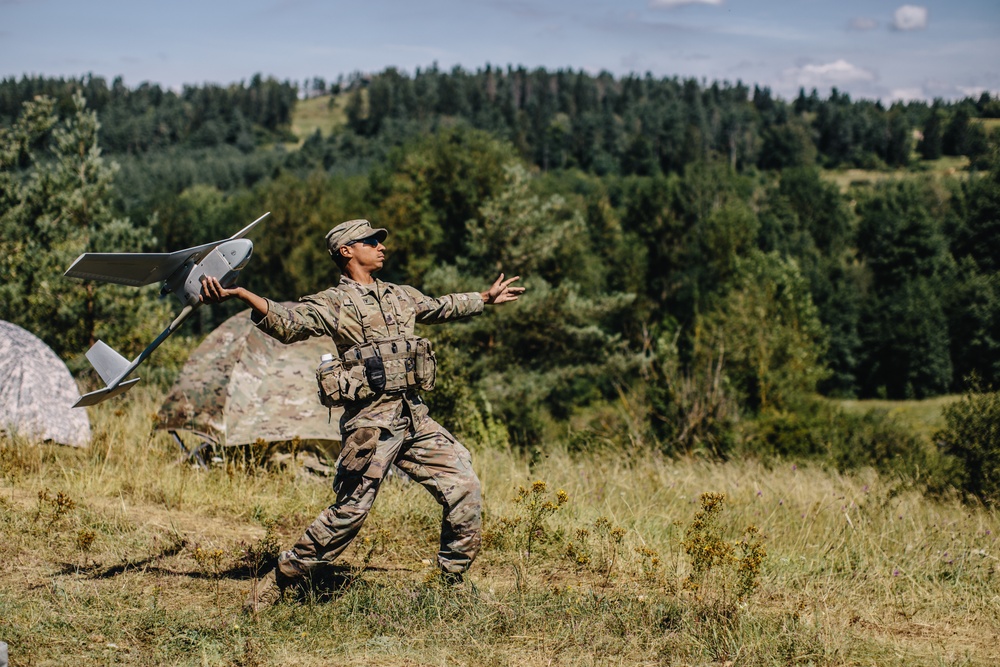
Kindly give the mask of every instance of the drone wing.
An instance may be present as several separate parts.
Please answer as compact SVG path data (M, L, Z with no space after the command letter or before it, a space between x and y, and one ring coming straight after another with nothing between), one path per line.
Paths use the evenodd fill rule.
M227 240L232 240L242 238L246 236L254 227L270 214L270 212L266 212L261 216L257 219L239 231ZM224 242L223 240L218 243Z
M191 259L197 260L221 242L207 244L169 253L85 253L79 256L64 274L65 276L133 286L140 286L164 281Z
M197 262L204 258L212 249L229 240L242 238L270 213L266 213L229 238L169 253L85 253L79 256L64 274L65 276L133 286L141 286L166 280L189 261Z

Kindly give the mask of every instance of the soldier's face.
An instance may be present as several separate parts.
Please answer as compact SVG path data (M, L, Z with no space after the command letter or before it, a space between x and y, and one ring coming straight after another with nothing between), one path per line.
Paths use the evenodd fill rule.
M372 272L379 270L383 267L385 246L374 236L350 243L347 247L349 254L348 256L352 259L362 268Z

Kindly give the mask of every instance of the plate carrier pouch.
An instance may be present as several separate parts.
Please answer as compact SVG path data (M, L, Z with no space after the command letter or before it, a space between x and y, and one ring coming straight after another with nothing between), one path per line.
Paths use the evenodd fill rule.
M322 355L320 364L316 370L316 377L318 385L318 397L321 403L325 407L331 408L342 403L342 397L339 382L339 376L343 368L342 362L332 354L328 353Z
M357 344L346 351L341 358L332 357L322 361L316 372L320 401L326 407L340 406L348 402L361 401L386 393L400 393L416 387L428 392L434 388L436 379L436 360L430 342L426 338L400 336Z

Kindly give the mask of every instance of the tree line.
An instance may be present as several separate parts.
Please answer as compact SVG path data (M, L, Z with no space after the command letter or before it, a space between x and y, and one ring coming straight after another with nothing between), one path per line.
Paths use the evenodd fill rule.
M704 84L692 79L630 75L618 79L607 73L593 75L582 71L487 67L472 73L458 67L444 73L435 66L409 76L392 68L352 86L347 111L349 126L360 135L377 135L388 122L432 122L443 117L457 117L512 142L524 156L543 169L578 168L591 172L647 175L676 172L693 161L722 158L735 167L783 168L817 163L822 166L893 167L908 165L915 145L914 129L924 136L919 142L921 156L931 159L945 155L979 155L986 150L986 134L981 125L969 124L972 118L1000 116L1000 102L985 93L976 100L894 103L887 109L881 102L854 100L833 88L828 99L821 99L815 89L788 102L774 96L768 88L728 82Z
M601 175L609 173L646 175L677 172L692 161L721 159L740 169L750 166L768 169L810 165L876 168L907 166L916 150L924 160L946 155L969 155L975 162L988 154L989 134L975 118L1000 118L1000 101L988 94L952 102L897 102L886 108L880 101L856 100L834 88L826 99L804 89L790 102L774 96L768 88L728 82L706 84L693 79L631 75L617 78L606 72L594 75L583 71L485 67L472 72L456 67L446 73L435 65L409 75L391 67L370 77L356 74L329 84L319 76L299 83L254 75L249 81L230 85L187 85L178 93L147 82L129 89L119 76L109 85L104 77L54 78L28 76L0 80L0 122L11 123L23 103L43 94L54 98L61 113L71 113L73 92L80 91L105 121L102 145L108 153L139 153L171 146L199 147L229 145L249 151L254 145L285 138L297 97L346 91L348 127L361 137L423 131L455 117L513 143L522 156L543 169L577 168Z
M30 76L0 79L0 124L10 125L21 112L22 105L38 96L47 96L55 101L55 111L60 116L69 117L76 113L74 95L82 94L89 108L99 113L102 120L101 146L107 153L139 153L180 145L193 148L231 145L249 152L262 142L288 136L288 128L297 98L298 86L289 81L282 82L256 74L250 80L225 86L209 84L199 86L185 85L179 93L148 82L129 89L118 76L109 84L105 78L91 75L77 78L54 78Z

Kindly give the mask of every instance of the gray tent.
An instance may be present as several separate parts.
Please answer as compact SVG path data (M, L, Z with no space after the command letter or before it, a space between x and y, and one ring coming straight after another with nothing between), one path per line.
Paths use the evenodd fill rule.
M14 432L29 437L79 447L88 447L92 436L87 410L71 408L80 397L77 385L65 364L43 341L19 326L0 320L0 431Z
M247 310L221 324L193 351L158 414L158 429L174 432L187 431L214 445L231 446L261 442L270 443L297 439L325 443L320 447L334 451L340 439L339 427L340 409L331 414L318 401L315 370L323 353L332 351L329 339L316 338L290 345L284 345L257 330L251 321Z

